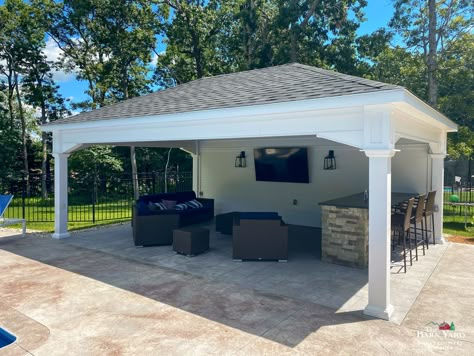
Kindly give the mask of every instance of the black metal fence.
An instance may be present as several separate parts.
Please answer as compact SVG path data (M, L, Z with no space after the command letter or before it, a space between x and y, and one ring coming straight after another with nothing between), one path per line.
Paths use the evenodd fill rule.
M444 179L445 183L444 192L444 215L449 219L458 219L458 221L464 220L465 223L469 223L474 213L474 194L473 183L474 175L474 163L470 160L445 161L445 174Z
M131 205L134 199L132 178L130 174L111 175L86 174L69 176L68 212L69 222L90 222L94 223L102 221L121 220L131 219ZM29 179L23 177L14 179L0 180L0 193L9 193L15 196L6 212L5 217L25 218L29 222L54 222L54 177L50 176L44 177L40 174L30 174ZM140 195L192 190L192 172L171 172L166 175L161 172L138 174L138 183Z

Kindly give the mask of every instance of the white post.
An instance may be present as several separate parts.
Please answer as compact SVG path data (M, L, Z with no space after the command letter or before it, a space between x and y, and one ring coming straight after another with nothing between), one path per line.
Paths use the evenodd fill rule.
M436 242L441 244L445 242L443 238L443 205L444 183L444 160L446 156L445 154L430 154L432 160L431 171L431 190L436 191L435 204L434 224L435 226L435 238Z
M394 309L390 302L390 270L391 256L390 252L391 220L391 158L395 152L394 150L366 150L365 152L369 159L369 254L368 277L368 304L364 311L365 314L379 318L389 320Z
M52 237L58 239L66 238L70 236L67 229L68 225L68 161L69 154L65 154L53 153L54 159L54 187L55 209L55 231Z
M198 154L192 154L193 166L193 189L198 197L200 196L200 155Z

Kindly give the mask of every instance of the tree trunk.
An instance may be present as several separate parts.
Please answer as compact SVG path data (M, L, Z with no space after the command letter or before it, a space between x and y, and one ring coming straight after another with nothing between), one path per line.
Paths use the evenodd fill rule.
M139 190L138 177L136 160L136 156L135 147L131 145L130 150L130 157L132 174L133 192L134 199L137 200L139 197Z
M296 63L298 60L297 41L297 36L296 32L295 25L293 24L290 30L290 62L292 63Z
M48 198L48 187L47 182L48 172L48 156L47 145L48 135L46 132L42 132L42 162L41 166L42 176L42 181L41 186L42 196L43 200Z
M138 173L137 169L136 154L135 146L130 146L130 159L132 179L133 193L134 199L136 200L138 199L140 194L139 191ZM122 84L122 88L124 100L127 100L129 95L128 88L128 82L125 77L123 77ZM124 75L126 76L126 70Z
M428 90L429 104L435 108L437 104L438 90L438 85L436 76L437 66L436 56L437 52L436 43L437 26L436 11L436 0L428 0L429 22L429 32L428 34L429 46L427 62Z
M167 155L167 161L165 167L164 181L165 193L168 193L168 172L170 159L170 155L172 150L172 148L170 148Z
M43 200L48 198L47 175L47 162L48 158L47 145L48 134L46 132L42 132L42 155L41 170L42 174L41 181L41 191ZM44 98L42 98L41 105L41 122L42 124L46 123L46 109L45 105ZM37 80L40 88L42 89L41 81L38 77Z
M13 132L14 130L14 113L13 104L14 98L13 100L14 94L14 84L12 80L12 75L10 71L8 75L7 75L8 87L8 94L7 98L9 111L10 121L10 128Z
M30 195L30 183L28 158L27 143L26 123L23 110L21 97L20 95L18 81L18 75L19 74L15 73L15 82L17 83L16 88L16 94L17 98L19 115L21 124L21 134L23 153L24 172L24 176L26 181L26 194L28 198Z

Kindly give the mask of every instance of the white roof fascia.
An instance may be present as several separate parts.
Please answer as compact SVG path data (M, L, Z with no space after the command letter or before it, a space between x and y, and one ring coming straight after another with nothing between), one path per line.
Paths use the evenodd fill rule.
M250 117L263 115L282 114L296 112L315 111L329 109L342 109L350 107L360 107L366 105L377 105L386 104L403 100L403 91L400 89L350 95L303 100L257 105L244 106L219 109L201 110L170 114L123 118L56 124L48 124L41 127L41 131L52 132L66 130L98 128L105 128L119 125L121 126L129 124L137 125L158 122L194 121L221 118Z
M411 106L429 117L429 118L434 119L445 126L447 132L456 132L459 126L438 111L430 106L410 92L405 89L404 92L404 101Z
M434 120L443 125L448 132L454 132L458 130L456 124L405 89L404 88L383 91L331 97L266 104L204 110L200 110L178 113L137 117L97 120L56 124L46 124L41 127L41 131L48 132L64 131L79 129L85 129L104 128L127 125L137 125L161 122L195 121L213 119L253 117L264 115L281 114L332 109L342 109L350 107L358 107L372 105L379 105L395 103L406 103L423 114L430 120Z

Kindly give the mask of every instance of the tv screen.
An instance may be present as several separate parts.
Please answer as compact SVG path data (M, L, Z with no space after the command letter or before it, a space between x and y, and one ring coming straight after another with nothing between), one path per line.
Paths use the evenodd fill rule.
M290 182L299 183L309 183L308 164L307 148L295 147L293 148L264 148L254 149L254 154L256 177L256 181Z

